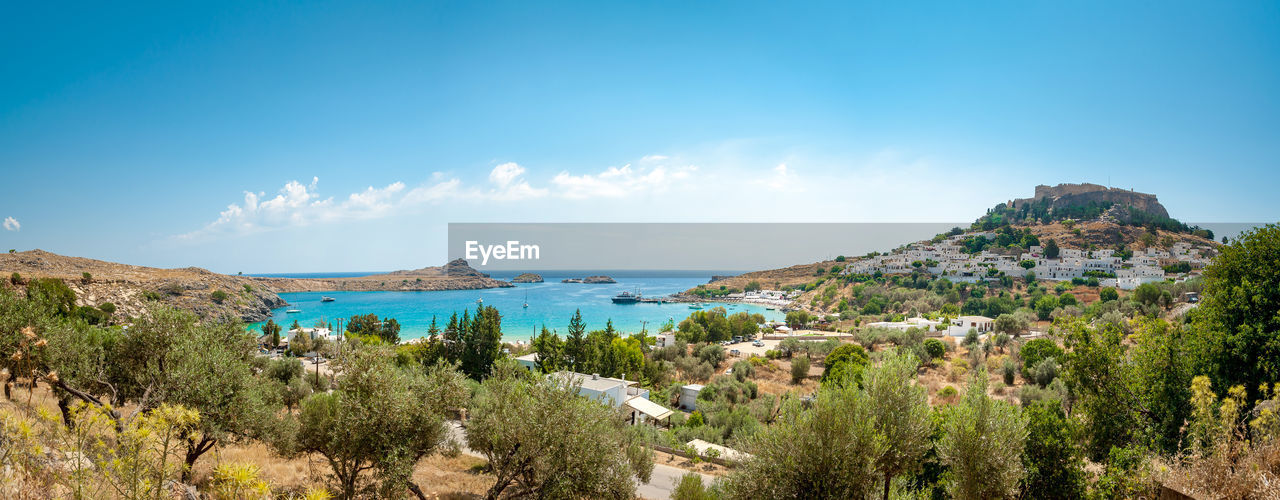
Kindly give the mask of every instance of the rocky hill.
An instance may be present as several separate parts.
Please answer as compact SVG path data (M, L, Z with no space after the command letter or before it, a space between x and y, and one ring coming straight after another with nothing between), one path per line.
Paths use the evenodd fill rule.
M464 259L456 259L443 266L426 267L413 270L402 270L359 277L316 279L268 278L251 278L257 283L276 292L327 291L429 291L483 289L515 286L509 282L493 279L469 266Z
M1088 249L1125 247L1138 252L1150 246L1169 246L1180 241L1201 247L1213 247L1217 245L1211 232L1197 227L1189 227L1171 218L1155 195L1091 184L1060 184L1056 186L1036 185L1034 197L1017 199L1000 204L978 219L967 232L988 231L1025 231L1033 235L1042 243L1052 239L1062 248ZM692 293L699 289L741 289L754 280L767 290L802 285L815 281L833 268L860 259L855 256L846 262L826 261L748 273L736 276L715 276L710 283L685 292ZM993 252L1015 252L1019 250L992 247Z
M11 278L4 280L8 287L22 289L32 278L60 278L77 294L78 304L96 307L108 302L116 306L115 316L120 320L144 315L156 303L194 312L202 318L232 316L248 322L264 320L270 316L270 309L287 305L274 291L255 282L252 278L225 275L198 268L164 269L115 263L85 258L64 256L40 250L0 255L0 270L7 279L17 272L20 277L16 285ZM220 290L222 299L215 300L214 294Z
M544 281L542 276L538 274L534 273L523 273L511 279L513 283L541 283Z
M65 256L39 250L0 255L0 271L6 287L22 289L31 278L60 278L76 292L79 305L98 306L109 301L116 306L115 316L122 320L143 315L155 304L163 304L193 312L203 318L230 316L249 322L263 321L271 316L271 309L287 306L278 293L312 291L424 291L510 287L510 283L490 278L472 268L460 259L441 266L351 278L319 279L269 278L225 275L198 268L164 269L115 263L85 258ZM20 278L15 286L9 277L17 272Z
M1035 187L1033 198L1016 199L1010 202L1010 206L1015 209L1038 202L1047 203L1050 209L1060 210L1068 207L1106 204L1131 207L1156 216L1167 218L1170 214L1158 201L1156 195L1086 183L1080 184L1071 184L1066 183L1055 186L1039 185Z

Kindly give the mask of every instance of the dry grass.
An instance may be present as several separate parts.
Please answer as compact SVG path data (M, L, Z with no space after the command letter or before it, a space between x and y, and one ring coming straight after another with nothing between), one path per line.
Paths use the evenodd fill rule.
M930 366L926 366L920 370L917 380L928 390L930 403L936 406L955 403L963 392L973 369L972 365L965 368L963 376L955 376L955 367L961 363L967 365L969 361L969 351L963 347L958 347L947 352L941 360L937 360ZM1012 354L1007 353L997 353L987 356L983 363L987 369L988 394L995 398L1017 403L1016 395L1019 387L1026 383L1018 376L1013 385L1004 385L1001 370L1003 360ZM956 389L958 395L950 397L939 396L939 392L948 386Z
M725 476L729 474L730 470L725 466L705 461L695 464L688 458L659 451L654 451L653 460L655 464L660 464L700 473L715 476Z
M752 380L756 383L760 393L781 396L791 392L800 395L812 394L818 390L822 368L811 365L809 377L804 380L799 384L792 384L790 373L790 360L778 359L780 360L770 360L768 366L772 368L758 367Z

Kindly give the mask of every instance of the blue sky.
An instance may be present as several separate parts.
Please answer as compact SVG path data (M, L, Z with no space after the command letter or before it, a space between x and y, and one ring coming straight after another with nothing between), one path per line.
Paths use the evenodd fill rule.
M5 6L0 16L0 196L0 245L165 267L195 265L225 272L380 270L438 264L444 257L447 222L579 221L967 221L1001 200L1030 195L1035 183L1096 182L1156 193L1174 216L1187 221L1277 221L1280 207L1274 200L1280 176L1280 5L1273 2L1124 2L858 3L635 2L279 3L236 7L226 2L57 6L30 2Z

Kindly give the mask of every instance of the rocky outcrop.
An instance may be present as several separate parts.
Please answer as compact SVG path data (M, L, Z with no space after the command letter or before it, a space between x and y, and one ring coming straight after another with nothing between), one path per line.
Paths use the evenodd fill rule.
M600 284L606 284L617 283L614 279L608 276L600 275L593 276L589 276L585 278L570 278L562 280L562 283Z
M542 276L538 274L532 273L522 273L511 280L512 283L541 283L544 281Z
M464 259L456 259L442 266L427 267L413 270L403 270L360 277L317 279L263 278L252 278L257 282L277 293L311 291L433 291L483 289L515 286L509 282L493 279L469 266Z
M1035 187L1034 197L1013 200L1011 204L1014 209L1026 204L1048 199L1051 208L1058 208L1068 206L1080 206L1096 203L1109 202L1117 206L1129 206L1160 217L1169 217L1168 212L1158 201L1156 195L1115 188L1109 188L1095 184L1085 183L1081 184L1060 184L1056 186L1039 185Z

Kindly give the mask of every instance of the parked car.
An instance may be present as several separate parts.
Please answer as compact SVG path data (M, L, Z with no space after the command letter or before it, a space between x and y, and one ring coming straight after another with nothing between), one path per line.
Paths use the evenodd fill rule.
M755 347L763 347L765 346L764 342L760 340L757 340L751 344Z

